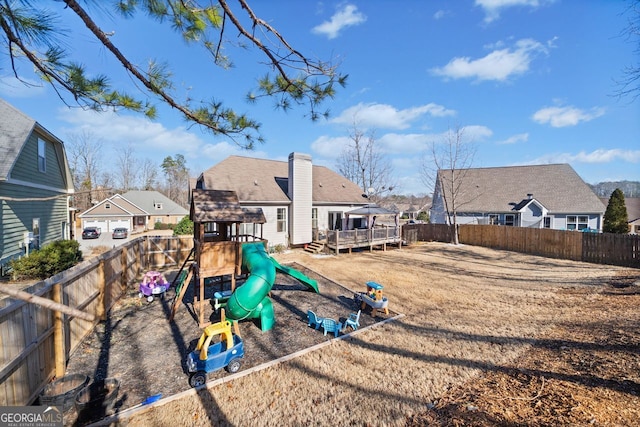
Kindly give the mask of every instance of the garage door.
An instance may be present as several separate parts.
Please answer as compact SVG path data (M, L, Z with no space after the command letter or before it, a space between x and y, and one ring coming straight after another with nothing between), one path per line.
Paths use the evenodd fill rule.
M92 227L98 227L102 232L106 232L107 230L107 221L105 220L84 220L83 223L83 228Z
M126 228L128 231L131 227L130 226L130 222L127 218L127 220L117 219L119 220L109 220L109 222L108 227L109 227L108 231L111 232L116 228Z

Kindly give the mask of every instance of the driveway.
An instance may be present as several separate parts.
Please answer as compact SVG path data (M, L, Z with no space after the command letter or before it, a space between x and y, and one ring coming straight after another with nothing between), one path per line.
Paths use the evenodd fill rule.
M127 238L123 239L112 239L112 233L103 231L98 239L82 239L82 229L76 229L75 236L80 245L79 249L80 249L86 257L92 253L93 248L101 246L111 249L121 245L133 239L135 239L144 235L173 235L173 230L152 230L142 233L128 234Z

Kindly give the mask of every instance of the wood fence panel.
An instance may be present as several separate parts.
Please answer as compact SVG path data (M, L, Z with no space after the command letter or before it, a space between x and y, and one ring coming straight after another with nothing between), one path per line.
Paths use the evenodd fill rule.
M609 264L640 268L640 236L636 235L622 235L609 233L597 234L586 233L583 238L582 251L582 260L588 262L604 264Z

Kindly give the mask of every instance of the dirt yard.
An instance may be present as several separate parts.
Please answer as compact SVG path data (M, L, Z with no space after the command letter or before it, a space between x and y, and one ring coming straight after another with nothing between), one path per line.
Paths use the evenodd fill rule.
M363 289L369 279L383 284L393 312L405 314L402 318L374 327L305 355L188 396L149 407L116 424L135 426L246 426L320 425L409 426L516 426L588 425L635 426L640 418L640 271L636 270L543 258L470 246L430 243L397 250L367 252L318 257L297 251L275 256L282 263L294 262L356 292ZM287 340L304 339L310 328L304 328L271 345L270 351L287 344ZM167 374L161 363L155 375L174 381L187 381ZM300 318L306 310L305 306L292 308Z

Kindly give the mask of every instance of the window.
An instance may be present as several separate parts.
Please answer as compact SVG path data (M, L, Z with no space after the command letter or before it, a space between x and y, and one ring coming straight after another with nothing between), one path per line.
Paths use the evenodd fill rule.
M41 139L38 139L38 170L43 173L46 172L46 148L45 141Z
M506 214L505 217L505 226L514 226L515 224L515 216L512 214Z
M284 208L278 208L277 211L277 232L286 232L286 209Z
M549 229L551 228L551 217L544 217L544 222L543 227Z
M163 221L162 222L162 217L155 217L154 221L156 222L154 223L162 223Z
M489 214L489 225L499 225L499 215L497 214Z
M567 217L567 230L581 230L589 228L588 221L588 216L578 216L572 215Z
M317 208L312 208L312 229L317 229L318 227L318 212Z

